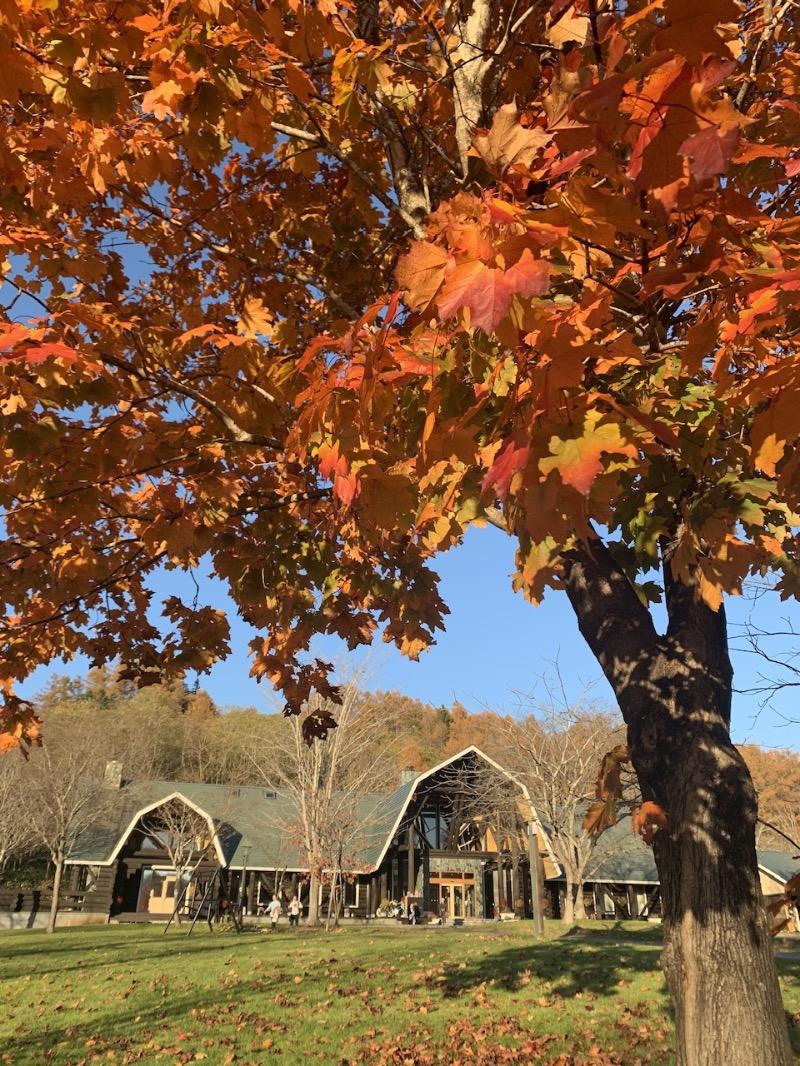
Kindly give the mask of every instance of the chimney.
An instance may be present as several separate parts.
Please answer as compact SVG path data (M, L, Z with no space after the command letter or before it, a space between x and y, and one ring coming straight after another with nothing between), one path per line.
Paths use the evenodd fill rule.
M103 787L117 790L121 788L122 780L122 763L115 760L111 760L106 763L103 779Z
M399 781L400 787L404 786L417 779L421 775L421 771L417 771L410 768L401 769L399 776Z

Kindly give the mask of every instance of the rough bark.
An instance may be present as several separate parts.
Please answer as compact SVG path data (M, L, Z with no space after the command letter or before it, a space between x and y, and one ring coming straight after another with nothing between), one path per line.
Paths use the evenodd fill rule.
M571 553L565 561L565 584L581 630L615 692L628 730L629 743L644 798L658 803L668 813L669 830L656 833L654 850L660 877L664 928L663 966L676 1011L677 1059L679 1066L788 1066L792 1059L772 948L761 898L755 849L756 797L747 767L731 742L729 733L732 684L724 611L712 612L689 586L673 582L667 563L665 577L669 623L666 634L658 635L650 615L600 540Z

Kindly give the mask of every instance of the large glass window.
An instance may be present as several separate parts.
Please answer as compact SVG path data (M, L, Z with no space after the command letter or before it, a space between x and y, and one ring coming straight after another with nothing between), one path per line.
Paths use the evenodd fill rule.
M423 810L417 819L415 828L418 835L422 838L429 849L434 850L446 850L452 805L448 799L434 794L428 797Z
M446 851L450 850L467 851L483 850L483 831L481 825L472 818L468 809L462 804L454 804L452 797L432 793L426 797L425 804L415 823L415 832L421 844L435 851Z
M419 820L418 827L418 831L423 838L428 847L435 850L439 850L439 829L438 820L436 812L424 811Z

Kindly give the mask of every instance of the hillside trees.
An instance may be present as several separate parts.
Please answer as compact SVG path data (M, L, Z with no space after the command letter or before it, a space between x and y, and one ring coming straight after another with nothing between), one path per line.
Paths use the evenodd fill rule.
M231 768L220 766L230 754L230 746L215 742L219 715L208 695L201 690L190 692L182 681L175 680L138 689L130 682L120 682L112 669L90 671L85 678L54 677L34 702L37 713L58 717L82 710L94 714L101 727L102 745L106 757L121 762L125 777L144 779L176 779L192 781L226 781L225 772Z
M125 674L144 681L206 668L229 647L228 621L197 592L158 601L152 589L160 571L211 565L259 636L252 644L254 673L278 685L295 713L314 690L331 697L325 662L307 655L314 633L337 634L352 646L382 634L412 657L430 644L446 615L428 559L456 543L470 522L494 521L518 543L516 587L535 602L550 588L562 588L619 702L643 793L670 821L655 837L665 916L664 969L676 1007L679 1063L788 1064L789 1051L770 945L761 911L754 851L755 795L745 764L730 741L731 677L723 601L753 571L772 576L779 596L797 596L798 451L799 129L796 7L788 2L571 0L521 9L509 0L472 0L456 5L239 4L233 0L64 4L0 2L5 137L0 154L5 275L0 394L5 540L0 548L6 736L22 743L35 727L12 685L40 663L81 652L99 664L120 654ZM660 633L647 607L663 596L669 621ZM305 716L307 737L325 732L325 716Z
M750 771L758 795L759 811L759 820L756 830L758 848L770 848L784 851L792 847L800 851L800 757L790 749L768 750L754 744L747 744L740 749Z
M31 849L30 836L26 824L20 816L20 789L22 781L22 767L17 759L0 759L0 875L4 871L8 861L19 860L29 853Z
M379 691L365 692L358 696L359 712L379 716L383 724L384 739L382 743L385 751L394 753L396 761L394 769L428 769L442 761L445 755L461 749L452 747L453 724L457 713L455 704L452 709L444 706L435 707L396 691Z

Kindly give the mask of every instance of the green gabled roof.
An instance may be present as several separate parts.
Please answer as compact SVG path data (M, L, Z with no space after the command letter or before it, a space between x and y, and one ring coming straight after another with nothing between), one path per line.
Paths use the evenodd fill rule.
M300 821L293 797L263 788L169 781L130 781L118 790L102 794L96 823L75 841L67 862L110 865L142 815L177 795L207 817L215 833L216 850L223 864L237 870L245 865L250 869L303 871L309 869L299 838ZM516 783L529 806L528 792L516 779L477 748L472 745L386 794L336 793L333 800L339 826L348 829L343 856L346 868L352 872L366 872L378 867L395 836L415 790L433 780L443 769L462 762L482 761L495 767Z
M237 798L232 794L237 791L264 795L261 789L235 790L227 786L199 784L175 781L135 781L127 781L119 790L103 794L98 818L90 828L80 834L70 850L69 861L102 864L111 863L138 821L143 815L174 796L181 796L208 818L215 835L219 857L228 864L242 841L242 828L230 819L233 814L241 824L243 810L252 805L254 797L234 809Z
M636 883L658 885L659 879L652 849L646 845L639 835L632 830L630 820L626 817L616 824L604 830L598 838L587 867L585 881L611 884L620 883ZM552 832L552 825L544 819L541 823L546 833ZM565 881L563 872L548 881ZM579 834L583 832L578 818L574 827Z
M405 783L392 793L385 795L366 797L359 801L363 804L365 799L373 805L364 811L370 817L362 821L366 826L363 836L363 844L358 850L358 856L362 866L365 871L376 867L385 848L394 834L399 821L404 813L406 805L417 784L417 779Z
M627 819L604 831L599 838L585 877L586 882L613 884L633 884L658 885L660 881L652 849L632 829ZM758 850L757 855L758 865L761 870L784 882L800 871L800 856L794 856L790 853ZM564 880L563 876L552 880Z
M800 854L789 852L766 850L757 851L759 869L772 876L779 881L786 882L800 872Z
M626 820L603 833L599 838L593 859L590 863L587 880L603 883L622 883L656 885L660 883L652 848L646 845L639 835L632 830L630 822Z
M234 868L303 870L308 867L298 838L299 820L295 804L291 796L260 787L236 787L175 781L130 781L115 793L112 804L103 809L94 825L79 836L70 851L69 863L110 864L142 815L173 796L181 796L208 817L216 832L220 853L225 865ZM342 821L351 816L353 828L349 844L348 867L366 870L371 868L383 849L416 783L410 782L389 795L339 793L334 798L334 807L342 811Z

